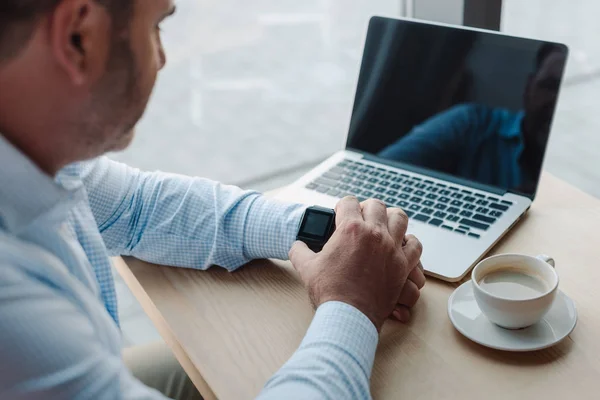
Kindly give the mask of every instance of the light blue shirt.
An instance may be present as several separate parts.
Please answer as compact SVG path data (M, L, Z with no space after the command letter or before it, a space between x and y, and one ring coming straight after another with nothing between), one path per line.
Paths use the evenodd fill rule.
M105 158L66 167L53 181L0 135L0 399L163 399L159 393L146 387L133 377L122 361L117 303L109 256L129 255L154 263L201 269L217 264L231 271L256 258L285 258L295 237L303 206L269 200L257 194L203 179L160 173L145 173ZM369 383L378 337L376 329L367 317L351 306L331 301L320 307L298 351L265 386L260 399L370 399Z

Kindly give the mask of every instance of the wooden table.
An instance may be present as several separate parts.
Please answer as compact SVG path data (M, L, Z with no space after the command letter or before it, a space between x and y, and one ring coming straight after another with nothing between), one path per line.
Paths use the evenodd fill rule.
M545 173L537 199L527 217L494 249L492 253L515 252L534 255L545 252L556 259L561 281L561 289L574 299L579 313L578 325L569 338L553 348L531 353L508 353L484 348L462 337L452 326L447 316L447 300L456 286L432 279L428 281L409 325L388 321L382 333L372 379L372 392L375 399L580 399L600 398L600 201ZM257 395L268 378L275 373L297 348L313 316L305 291L291 266L284 262L258 261L234 273L214 268L207 272L157 266L133 259L117 260L117 268L164 338L206 399L250 399Z

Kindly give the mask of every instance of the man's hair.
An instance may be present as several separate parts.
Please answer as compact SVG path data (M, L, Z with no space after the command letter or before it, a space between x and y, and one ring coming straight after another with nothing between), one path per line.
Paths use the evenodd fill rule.
M36 23L40 17L54 10L57 5L64 0L0 0L0 63L13 57L19 53L28 42L33 32ZM134 0L93 0L97 3L105 7L110 13L114 23L120 28L129 20L131 14L132 6Z

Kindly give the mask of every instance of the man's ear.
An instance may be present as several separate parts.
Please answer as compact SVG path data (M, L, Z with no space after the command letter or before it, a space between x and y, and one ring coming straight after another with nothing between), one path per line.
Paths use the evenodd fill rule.
M50 16L49 27L52 53L59 66L66 74L74 86L90 86L103 75L110 49L110 16L104 8L93 0L62 0Z

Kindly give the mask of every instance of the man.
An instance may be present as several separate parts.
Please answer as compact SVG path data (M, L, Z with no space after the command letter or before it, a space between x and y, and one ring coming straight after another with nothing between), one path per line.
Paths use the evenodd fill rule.
M428 119L392 144L380 151L379 156L393 160L407 162L479 182L511 189L515 189L524 193L532 193L535 189L545 147L549 136L550 127L567 51L558 45L546 44L539 49L536 61L535 70L529 77L523 96L524 111L516 111L479 104L460 104Z
M401 211L371 200L361 204L354 198L343 199L337 207L337 231L318 255L302 243L293 243L304 207L267 200L259 195L201 179L155 173L144 173L100 156L107 151L124 149L132 139L134 126L144 111L159 70L166 64L160 38L160 22L174 11L173 0L1 0L0 9L0 399L118 399L199 398L192 385L165 348L127 349L122 357L116 298L108 255L130 255L156 263L202 269L214 264L233 270L255 258L291 258L317 310L309 331L295 355L266 385L260 399L297 398L324 398L347 399L369 398L369 380L380 328L390 315L406 322L425 280L420 264L421 246L417 239L406 234L407 216Z

